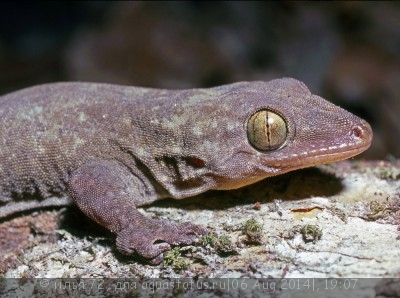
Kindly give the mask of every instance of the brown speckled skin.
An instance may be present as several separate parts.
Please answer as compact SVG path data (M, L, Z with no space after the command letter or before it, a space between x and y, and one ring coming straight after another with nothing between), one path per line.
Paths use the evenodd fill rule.
M233 189L276 175L296 169L348 158L368 149L372 138L372 130L365 121L311 93L304 84L293 79L286 78L267 82L243 82L207 89L165 90L90 83L57 83L32 87L0 97L0 218L15 212L41 206L62 205L74 201L85 214L117 234L117 249L126 254L136 253L157 263L162 260L162 252L169 249L171 244L185 244L193 242L197 235L205 233L205 229L190 223L179 224L146 218L135 208L165 197L184 198L212 189ZM247 121L252 114L263 108L269 108L282 116L287 123L288 136L282 148L268 152L260 152L250 145L247 136Z

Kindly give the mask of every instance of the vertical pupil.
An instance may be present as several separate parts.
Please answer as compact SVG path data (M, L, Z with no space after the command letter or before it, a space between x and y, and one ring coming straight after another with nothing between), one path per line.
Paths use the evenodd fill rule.
M288 134L287 124L284 118L278 114L272 111L266 109L262 109L253 114L248 121L247 125L247 129L248 139L251 145L257 149L261 151L269 151L277 149L284 145Z
M266 124L267 140L269 148L271 146L270 143L271 145L270 134L270 127L269 118L269 114L267 111L266 116Z

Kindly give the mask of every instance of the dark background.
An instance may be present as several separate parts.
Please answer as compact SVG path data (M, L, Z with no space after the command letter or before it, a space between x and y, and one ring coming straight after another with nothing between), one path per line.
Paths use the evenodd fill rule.
M373 146L361 157L380 159L400 156L400 2L202 2L179 2L4 2L0 4L0 95L36 84L59 81L91 81L168 88L208 87L243 80L268 80L279 77L290 76L304 81L312 91L364 118L372 125L374 132Z

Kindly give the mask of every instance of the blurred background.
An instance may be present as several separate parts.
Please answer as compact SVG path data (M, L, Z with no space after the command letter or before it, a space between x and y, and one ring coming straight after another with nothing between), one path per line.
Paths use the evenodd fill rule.
M60 81L91 81L165 88L209 87L237 81L264 80L288 76L304 81L311 91L366 119L372 125L374 132L373 146L360 157L371 159L389 159L400 156L400 2L299 2L295 1L265 2L114 2L15 2L0 3L0 95L36 84Z

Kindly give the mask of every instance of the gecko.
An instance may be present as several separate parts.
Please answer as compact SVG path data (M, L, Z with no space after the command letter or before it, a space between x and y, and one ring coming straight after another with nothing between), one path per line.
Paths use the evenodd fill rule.
M167 197L182 199L211 190L230 190L251 184L266 178L298 169L337 161L355 156L369 147L373 136L370 125L365 121L322 98L311 93L304 83L290 77L268 81L240 82L211 88L176 90L146 88L99 83L72 82L52 83L30 87L0 97L0 218L5 218L17 212L44 207L76 204L83 213L116 235L116 249L125 255L137 255L155 264L162 262L164 252L171 249L172 245L190 244L207 231L205 227L188 222L169 221L145 217L137 208Z

